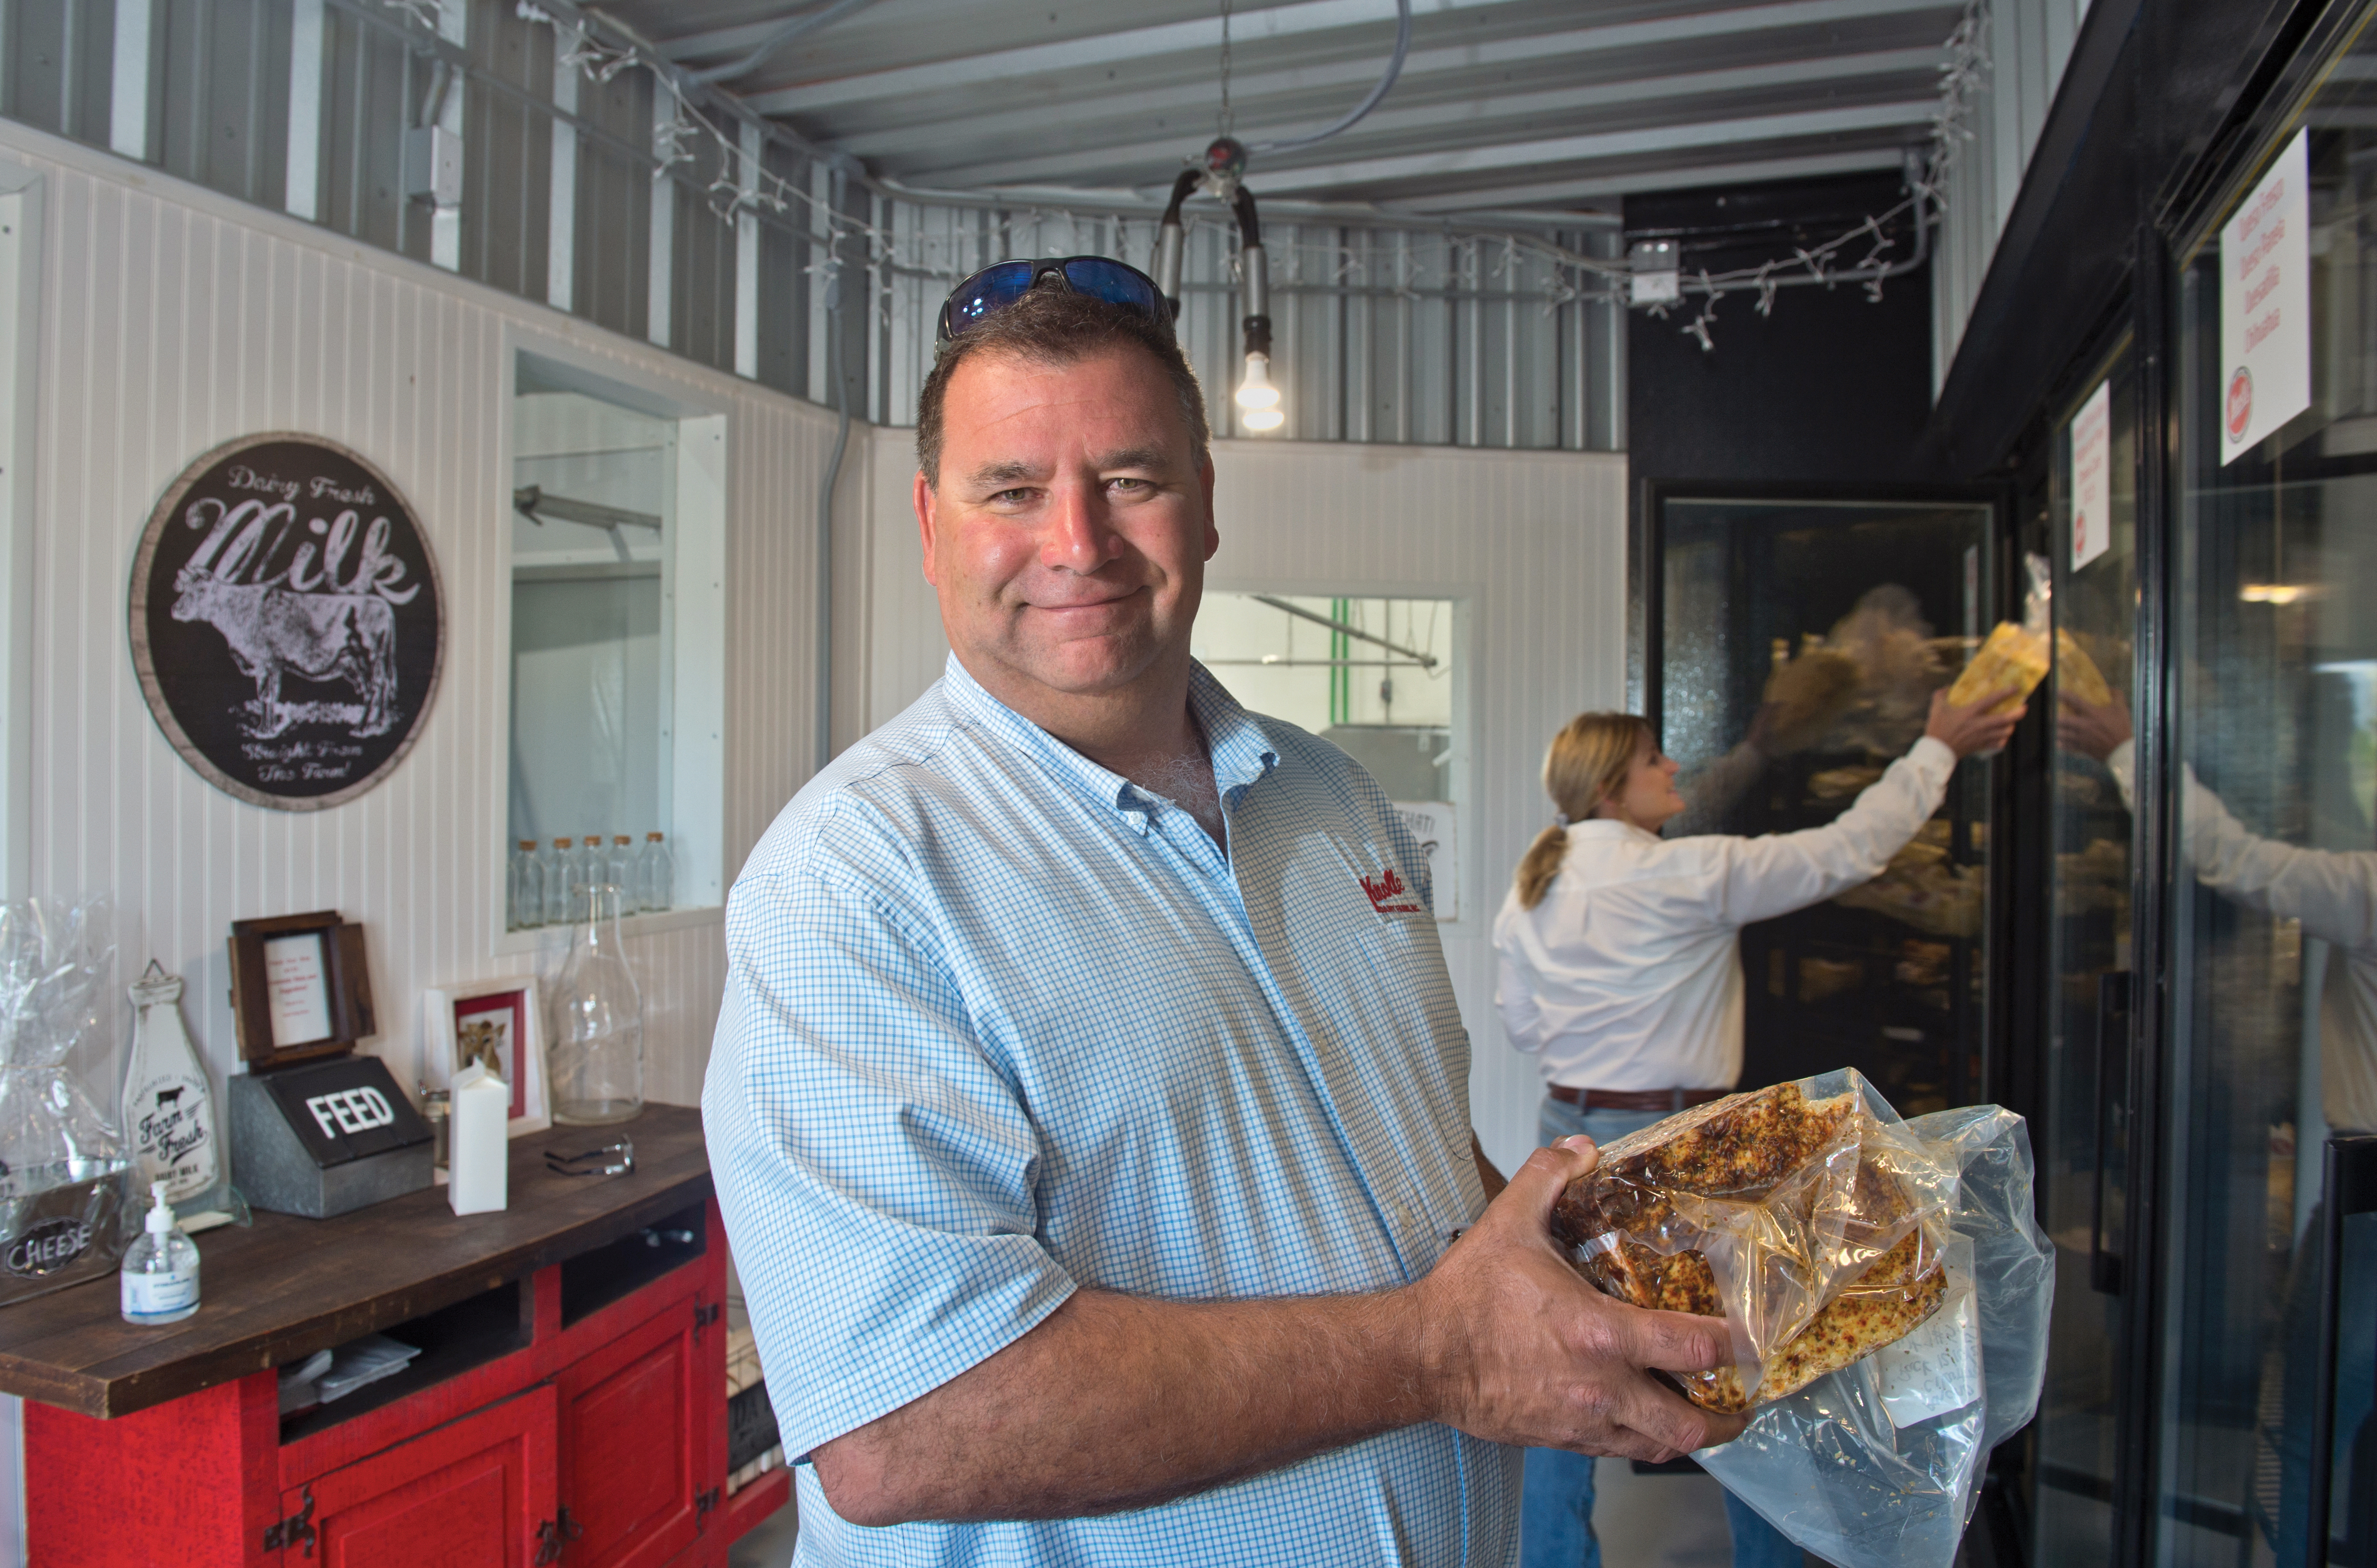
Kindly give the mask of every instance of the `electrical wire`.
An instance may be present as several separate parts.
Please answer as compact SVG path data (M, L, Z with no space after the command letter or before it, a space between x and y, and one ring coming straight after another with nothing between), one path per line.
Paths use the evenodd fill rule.
M1320 131L1308 136L1277 139L1249 145L1247 150L1251 157L1305 149L1338 135L1361 120L1381 102L1398 78L1408 52L1412 23L1411 0L1397 0L1397 34L1392 54L1383 75L1366 98L1344 116Z
M754 70L777 51L808 32L823 27L870 4L874 0L833 0L818 9L789 20L740 58L724 65L686 73L690 81L706 85L732 79Z

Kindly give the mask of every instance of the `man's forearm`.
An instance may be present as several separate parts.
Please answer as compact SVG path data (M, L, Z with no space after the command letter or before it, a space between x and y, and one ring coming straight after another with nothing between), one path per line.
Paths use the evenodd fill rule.
M813 1458L829 1501L842 1516L858 1525L1072 1516L1150 1505L1288 1464L1428 1417L1427 1356L1413 1293L1198 1303L1081 1290L1075 1293L1034 1330L957 1379L818 1449Z

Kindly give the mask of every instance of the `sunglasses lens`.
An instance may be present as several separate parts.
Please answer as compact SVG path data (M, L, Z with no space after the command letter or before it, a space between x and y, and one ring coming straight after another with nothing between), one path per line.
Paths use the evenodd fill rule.
M973 276L946 305L945 328L950 336L960 335L985 317L1010 305L1031 288L1034 276L1033 263L1024 260L999 263Z
M1100 257L1078 257L1068 260L1063 269L1066 281L1077 292L1136 310L1160 320L1168 320L1168 313L1162 310L1152 280L1125 264Z

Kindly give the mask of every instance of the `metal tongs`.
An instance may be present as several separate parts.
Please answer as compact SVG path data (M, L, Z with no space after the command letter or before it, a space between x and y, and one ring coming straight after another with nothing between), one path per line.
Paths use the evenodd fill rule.
M544 1154L547 1169L554 1174L569 1177L609 1177L631 1173L635 1167L632 1141L623 1137L618 1141L573 1155L565 1155L549 1147Z

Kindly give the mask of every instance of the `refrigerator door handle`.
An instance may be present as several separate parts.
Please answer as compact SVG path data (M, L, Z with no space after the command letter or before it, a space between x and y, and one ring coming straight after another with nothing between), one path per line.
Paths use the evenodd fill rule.
M2330 1524L2341 1309L2344 1219L2377 1209L2377 1136L2331 1136L2324 1145L2320 1254L2321 1286L2304 1540L2306 1544L2303 1568L2323 1568L2330 1561Z
M2099 974L2095 1037L2095 1144L2090 1232L2090 1284L2097 1293L2119 1296L2123 1293L2123 1259L2120 1252L2106 1245L2106 1188L2113 1132L2117 1124L2123 1131L2122 1192L2128 1194L2127 1147L2127 1094L2132 972L2115 969Z

